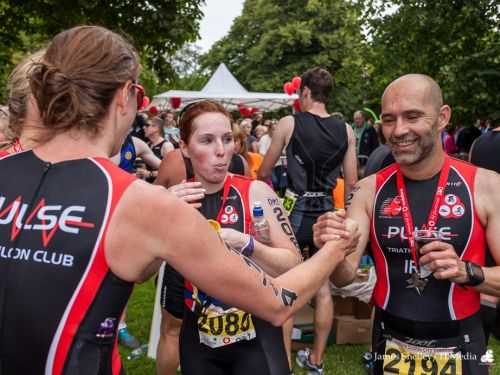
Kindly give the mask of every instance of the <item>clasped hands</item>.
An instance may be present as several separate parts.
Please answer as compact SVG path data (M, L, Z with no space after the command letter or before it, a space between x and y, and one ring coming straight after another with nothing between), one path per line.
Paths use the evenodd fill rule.
M329 242L332 241L336 242L338 247L343 250L343 255L346 256L355 251L359 241L360 235L358 225L354 220L347 218L345 210L341 209L334 212L327 212L319 217L313 227L313 239L316 246L320 248Z

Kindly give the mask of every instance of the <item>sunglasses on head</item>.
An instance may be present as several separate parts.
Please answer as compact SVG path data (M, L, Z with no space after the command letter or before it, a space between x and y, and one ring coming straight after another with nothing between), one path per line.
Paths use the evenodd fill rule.
M141 85L133 82L131 86L135 88L136 93L137 105L137 110L142 110L144 107L145 90L144 89Z

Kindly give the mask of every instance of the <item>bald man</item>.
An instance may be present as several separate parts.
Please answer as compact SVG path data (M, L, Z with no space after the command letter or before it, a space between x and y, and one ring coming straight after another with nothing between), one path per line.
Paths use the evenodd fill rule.
M396 163L360 181L347 202L347 214L331 213L323 215L314 226L314 238L318 246L334 236L342 233L344 215L357 221L362 233L356 252L346 258L330 277L338 287L352 282L360 259L369 239L377 273L377 281L372 300L376 307L373 337L374 374L443 374L486 375L493 360L491 351L487 352L479 315L480 293L500 295L500 267L484 267L485 249L487 244L497 265L500 261L500 197L497 191L500 181L500 175L448 157L443 150L440 137L451 116L451 108L443 103L441 91L437 83L428 76L414 74L401 77L387 87L382 98L382 130L395 158Z

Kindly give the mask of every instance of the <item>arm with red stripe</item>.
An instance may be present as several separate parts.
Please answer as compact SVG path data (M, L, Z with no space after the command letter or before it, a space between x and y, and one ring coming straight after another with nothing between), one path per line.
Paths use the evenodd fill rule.
M319 288L327 279L337 264L343 260L348 243L342 240L330 241L312 258L276 278L270 277L253 261L227 249L214 231L197 211L161 188L148 185L138 180L124 194L111 221L106 242L106 258L112 271L124 280L133 281L142 280L156 270L160 259L164 259L182 274L207 293L226 303L240 308L275 324L280 325L313 297Z
M342 210L327 213L321 216L313 226L314 234L314 241L317 246L322 246L326 241L333 240L339 237L349 239L350 234L346 229L345 218L353 219L358 225L359 237L357 244L353 250L335 270L331 275L330 279L336 286L341 287L350 284L355 279L360 260L365 251L368 242L370 231L370 223L372 207L375 193L375 175L372 175L362 180L357 183L349 194L346 201L346 211Z

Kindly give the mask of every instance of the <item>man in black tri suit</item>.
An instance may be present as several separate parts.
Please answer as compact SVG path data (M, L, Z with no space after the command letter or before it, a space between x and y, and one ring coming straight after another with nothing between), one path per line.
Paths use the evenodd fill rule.
M265 156L259 172L259 179L266 180L271 176L272 170L279 158L283 149L286 149L288 185L285 196L284 207L289 213L289 219L302 251L308 248L309 255L313 255L316 251L312 235L312 226L320 215L335 209L332 197L332 191L335 187L342 167L345 180L346 195L357 181L355 138L352 128L346 125L344 121L329 115L325 108L333 87L333 80L328 71L320 68L313 68L304 73L301 80L300 97L302 112L282 118L277 125L268 151ZM311 373L323 373L322 360L333 319L333 303L328 281L322 286L315 298L315 337L312 353L308 350L299 352L297 359L299 364L308 368ZM290 350L290 339L286 338Z
M358 247L333 273L331 279L337 285L346 285L354 279L356 269L369 238L377 275L373 298L376 309L372 342L375 374L418 374L425 373L442 374L487 375L493 352L487 350L480 318L480 293L500 296L500 266L485 267L485 249L487 245L496 264L500 263L500 197L497 191L500 181L498 174L449 157L444 152L440 138L441 133L448 123L451 115L451 108L443 103L441 89L432 78L417 73L399 77L385 89L382 99L382 130L395 158L396 163L360 181L347 204L347 217L357 220L362 232ZM338 234L337 230L342 230L341 213L324 214L314 226L314 237L318 245Z

